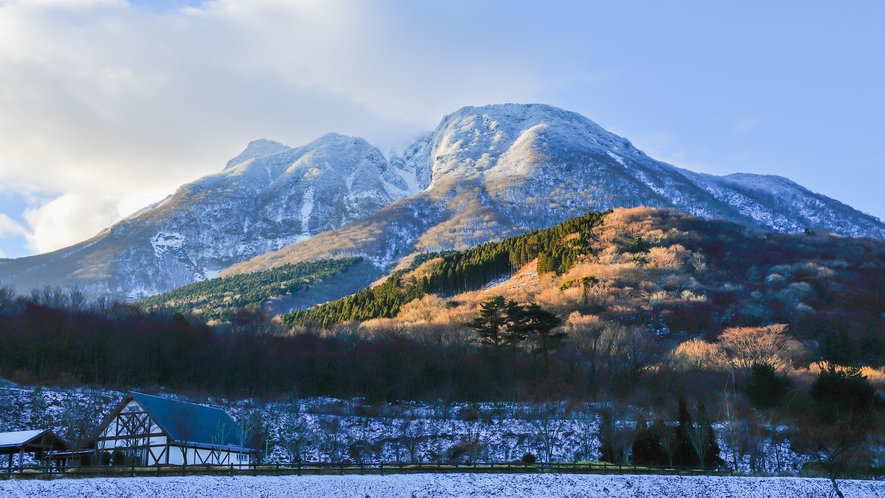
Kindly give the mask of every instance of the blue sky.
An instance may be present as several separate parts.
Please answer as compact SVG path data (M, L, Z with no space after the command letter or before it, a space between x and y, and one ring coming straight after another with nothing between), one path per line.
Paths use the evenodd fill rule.
M0 252L10 258L56 249L87 238L126 215L171 193L178 185L219 170L251 140L263 137L298 146L330 131L362 136L386 150L434 128L443 115L464 106L506 102L543 102L576 111L628 139L651 156L685 168L717 174L748 172L780 175L884 219L885 202L879 192L885 183L884 96L885 4L878 2L819 3L811 2L552 2L300 0L135 1L113 0L0 0Z

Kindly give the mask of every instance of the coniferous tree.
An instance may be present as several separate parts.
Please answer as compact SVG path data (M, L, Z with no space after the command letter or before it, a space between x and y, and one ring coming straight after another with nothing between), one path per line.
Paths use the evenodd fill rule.
M661 439L661 433L653 426L644 430L638 434L632 446L632 451L633 463L637 465L646 465L665 466L669 464L669 459L663 447Z
M537 304L532 303L517 310L516 316L517 318L513 326L514 332L523 338L530 336L536 336L539 343L539 348L542 352L544 358L545 368L548 362L548 352L553 346L553 342L563 338L567 335L564 331L553 331L563 323L562 319L550 312L543 309Z
M784 405L795 392L795 382L784 373L778 374L770 364L764 363L757 363L752 366L743 389L752 407L759 409L773 409Z
M506 345L512 345L524 339L524 335L513 327L520 318L520 307L513 301L506 301L503 296L491 296L480 306L480 316L465 324L477 332L480 342L497 348Z
M691 417L687 407L687 402L684 397L680 396L678 402L678 423L674 430L674 436L677 441L673 460L675 465L681 467L690 467L697 466L699 461L692 445L689 435L693 425Z

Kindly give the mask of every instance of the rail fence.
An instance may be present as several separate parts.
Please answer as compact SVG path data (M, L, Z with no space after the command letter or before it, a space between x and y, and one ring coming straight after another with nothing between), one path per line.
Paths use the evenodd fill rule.
M731 469L713 469L605 464L594 462L562 463L543 463L525 464L517 462L459 464L433 463L332 463L306 462L292 465L275 464L271 465L190 465L186 466L164 465L147 467L131 466L71 467L64 469L53 467L26 467L22 471L3 469L0 479L41 479L107 477L146 477L204 475L228 476L357 475L411 474L422 473L552 473L575 474L647 474L670 475L731 475Z

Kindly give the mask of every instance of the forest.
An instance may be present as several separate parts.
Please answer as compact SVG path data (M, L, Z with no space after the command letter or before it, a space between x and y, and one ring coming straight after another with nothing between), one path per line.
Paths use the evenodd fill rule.
M684 454L691 438L710 439L696 428L724 421L736 442L756 430L776 436L778 423L802 429L792 440L825 457L820 465L846 461L871 466L872 444L881 441L885 350L885 243L810 233L792 235L761 233L733 223L703 220L668 210L636 208L584 216L555 227L460 252L428 255L379 285L346 298L276 319L253 307L236 310L224 321L208 325L203 317L171 308L86 300L79 291L47 288L19 296L10 287L0 287L0 375L21 384L90 385L119 389L159 389L233 397L324 396L378 403L408 400L457 402L582 400L609 403L611 413L602 417L604 455L613 462L645 450L648 461L670 461L671 425L660 423L692 417L681 437ZM615 421L634 419L629 432ZM703 465L703 453L692 464Z

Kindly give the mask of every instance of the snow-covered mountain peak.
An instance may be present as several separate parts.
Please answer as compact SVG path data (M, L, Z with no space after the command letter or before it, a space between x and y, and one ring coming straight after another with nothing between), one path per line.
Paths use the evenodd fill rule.
M65 285L84 279L83 288L95 294L107 293L130 299L140 298L213 276L231 265L336 228L374 213L398 199L413 194L413 185L424 173L397 169L377 149L362 138L330 133L300 147L291 147L266 139L253 141L220 172L205 176L181 187L169 198L133 214L91 240L66 249L9 265L3 277L13 279L24 290L48 284ZM33 271L32 262L45 270L39 274Z
M629 141L607 131L594 122L579 114L545 104L501 104L478 107L465 107L445 117L432 135L432 147L428 154L434 183L452 173L469 178L476 177L485 172L496 176L510 174L527 174L525 155L543 155L550 149L615 154L633 156L644 156ZM522 165L514 168L514 162Z
M291 148L275 141L266 139L259 139L249 143L244 151L227 162L225 169L231 168L248 160L269 155L275 154Z

